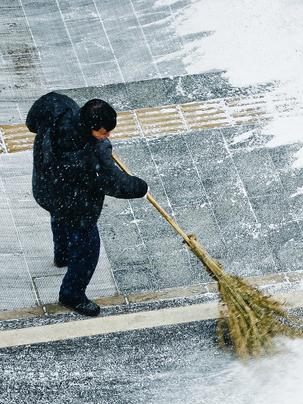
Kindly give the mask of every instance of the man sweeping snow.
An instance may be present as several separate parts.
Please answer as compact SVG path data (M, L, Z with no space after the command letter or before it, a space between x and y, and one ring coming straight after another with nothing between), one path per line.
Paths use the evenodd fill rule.
M137 177L125 174L115 164L112 158L112 147L108 137L116 125L116 111L104 101L99 99L90 100L81 108L69 97L52 92L39 98L32 106L27 116L26 125L30 131L36 133L34 144L34 158L32 184L34 198L40 206L50 212L54 246L54 264L59 267L68 267L62 282L59 294L59 302L84 315L95 316L100 313L100 307L86 297L85 291L95 270L99 258L100 244L97 222L101 213L105 195L126 199L143 197L147 193L148 187L145 181Z

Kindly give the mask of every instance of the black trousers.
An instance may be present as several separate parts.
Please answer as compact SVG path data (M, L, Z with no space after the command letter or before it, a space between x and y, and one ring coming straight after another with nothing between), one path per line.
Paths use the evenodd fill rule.
M68 268L61 285L59 295L59 299L69 303L81 302L85 297L85 291L95 270L99 258L100 248L100 239L97 224L87 228L76 228L61 220L57 220L54 216L51 216L51 226L53 235L54 247L54 258L57 263L66 263Z

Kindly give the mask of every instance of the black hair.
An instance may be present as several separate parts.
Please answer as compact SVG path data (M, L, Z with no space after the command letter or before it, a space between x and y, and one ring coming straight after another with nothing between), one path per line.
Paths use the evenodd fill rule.
M81 107L80 112L80 118L81 124L88 130L86 131L97 130L103 128L109 131L113 130L116 126L116 122L117 114L115 110L109 104L104 101L100 99L93 99L88 101L85 105Z

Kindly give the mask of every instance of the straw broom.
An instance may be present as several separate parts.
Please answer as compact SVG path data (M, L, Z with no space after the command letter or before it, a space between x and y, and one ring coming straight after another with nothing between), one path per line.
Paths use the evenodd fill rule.
M273 352L274 348L273 338L276 336L303 337L302 319L291 315L284 309L282 304L271 297L263 294L257 288L250 286L243 278L225 273L222 266L218 261L211 257L197 240L195 236L191 234L186 234L179 226L157 202L148 192L147 199L159 212L183 239L187 245L203 264L208 273L218 284L220 299L220 317L217 324L217 332L219 340L221 346L226 347L231 343L237 356L244 359L251 356L256 357L266 352ZM126 166L113 154L113 159L122 170L128 174L130 173Z

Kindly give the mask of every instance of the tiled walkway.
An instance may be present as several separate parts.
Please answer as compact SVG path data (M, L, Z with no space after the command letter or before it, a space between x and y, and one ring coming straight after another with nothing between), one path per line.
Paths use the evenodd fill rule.
M53 256L49 214L36 204L31 194L31 182L32 156L30 152L25 153L7 154L1 156L0 161L0 270L1 277L0 296L0 310L34 306L57 300L58 290L61 280L66 268L59 269L54 267L52 262ZM89 288L89 293L94 296L113 295L117 292L108 261L102 245L100 261Z
M301 114L303 109L294 100L260 94L249 98L239 97L138 109L119 113L118 125L113 134L114 150L136 174L147 180L155 197L188 233L194 232L212 255L223 263L227 271L247 277L284 273L302 273L303 226L302 194L296 192L303 179L302 170L292 170L290 164L300 145L289 145L269 149L265 146L269 139L261 131L261 125L274 115ZM11 309L56 301L58 289L64 270L52 268L52 245L48 216L32 199L30 182L32 158L31 149L34 135L26 131L24 125L1 126L2 136L1 175L1 269L3 278L0 309ZM127 201L107 198L100 221L100 230L105 248L102 252L99 265L89 291L91 297L121 294L129 295L182 287L211 282L200 263L187 250L165 221L144 201Z
M147 138L176 133L183 133L188 131L212 128L221 128L239 125L265 122L274 117L286 117L290 115L303 114L303 106L295 98L287 97L283 94L272 95L265 93L249 97L235 97L214 99L205 101L182 104L161 106L150 108L142 108L129 111L122 111L118 113L117 127L113 132L112 136L113 140L122 140L139 138L143 137ZM10 125L0 125L0 152L13 152L32 149L33 140L35 135L29 132L24 124Z

